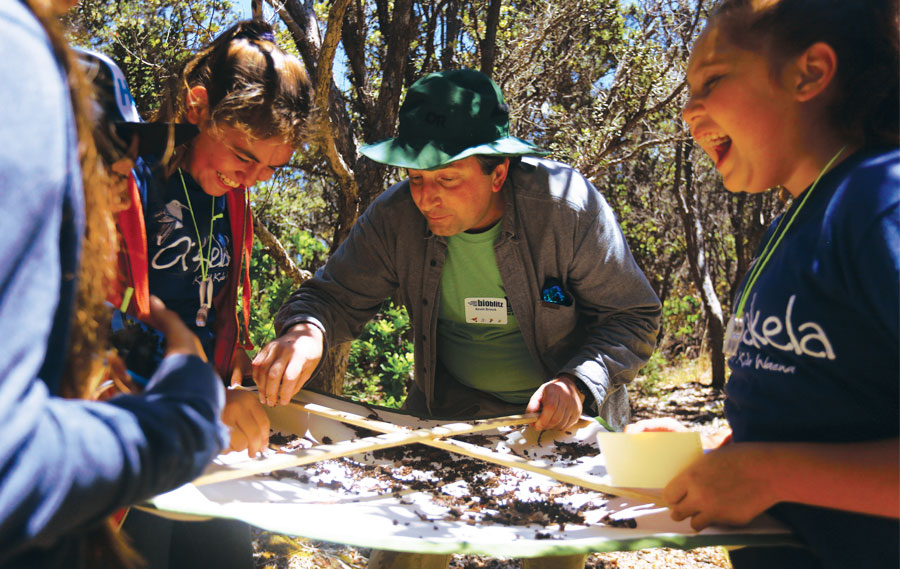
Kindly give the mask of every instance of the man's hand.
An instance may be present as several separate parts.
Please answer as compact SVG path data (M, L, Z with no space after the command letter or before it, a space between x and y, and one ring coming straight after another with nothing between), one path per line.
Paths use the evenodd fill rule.
M537 431L550 430L560 430L568 428L578 422L581 416L584 396L577 388L574 379L568 375L560 375L560 376L542 385L531 398L525 412L541 412L540 416L533 426Z
M662 496L670 505L670 515L675 522L691 517L691 526L698 531L714 523L733 525L744 525L776 503L777 499L772 482L765 474L768 458L764 450L755 443L726 444L702 456L674 478L663 490Z
M253 378L258 388L260 402L271 406L278 404L288 404L292 398L310 378L322 357L324 346L323 334L319 328L311 324L302 323L294 326L287 332L264 347L252 361Z
M226 403L222 415L222 422L229 427L231 435L229 447L224 452L248 450L249 457L253 457L267 448L268 444L270 425L268 417L252 392L238 388L226 390Z

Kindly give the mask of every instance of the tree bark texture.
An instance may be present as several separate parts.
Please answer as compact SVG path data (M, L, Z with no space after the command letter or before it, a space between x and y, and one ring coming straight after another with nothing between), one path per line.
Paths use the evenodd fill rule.
M356 148L353 142L350 120L341 101L340 93L332 79L333 60L341 34L344 18L351 0L335 0L329 13L328 25L324 40L318 35L318 24L310 2L303 5L296 1L288 1L274 6L292 34L296 45L306 66L315 89L314 111L310 121L309 134L312 144L312 152L321 152L335 176L341 189L341 199L338 205L339 210L332 250L345 238L357 216L358 185L345 157L355 156ZM325 356L325 361L310 385L319 387L328 393L339 394L343 391L343 379L346 373L349 345L332 348Z

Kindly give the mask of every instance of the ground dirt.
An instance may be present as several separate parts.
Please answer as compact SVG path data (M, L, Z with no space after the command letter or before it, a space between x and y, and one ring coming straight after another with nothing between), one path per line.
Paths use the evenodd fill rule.
M680 381L676 379L670 383L638 384L632 394L632 412L635 420L663 416L675 417L694 429L709 433L724 425L722 406L723 394L709 387L708 381ZM312 541L254 529L254 553L257 569L365 569L370 551L342 545ZM687 551L661 548L626 552L596 553L589 556L586 567L593 569L730 569L731 565L723 548L707 547ZM516 560L467 555L455 555L451 564L450 569L516 569L520 566Z

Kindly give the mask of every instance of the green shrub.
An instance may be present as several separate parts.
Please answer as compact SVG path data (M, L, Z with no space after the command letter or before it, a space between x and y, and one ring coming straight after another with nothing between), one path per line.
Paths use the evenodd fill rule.
M362 335L351 344L347 374L344 390L345 395L360 400L390 407L398 408L402 403L406 395L407 386L413 375L413 345L408 313L404 307L387 302L380 313L367 324Z
M666 359L660 350L654 350L647 363L640 371L635 381L635 386L640 393L646 396L658 396L660 383L663 379L665 369L667 365Z

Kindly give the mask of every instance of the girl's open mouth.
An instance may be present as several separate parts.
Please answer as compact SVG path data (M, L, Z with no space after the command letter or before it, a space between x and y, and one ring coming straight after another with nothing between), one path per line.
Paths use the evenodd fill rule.
M730 138L726 136L722 136L708 142L712 150L712 157L714 160L716 166L718 169L729 152L732 142Z

